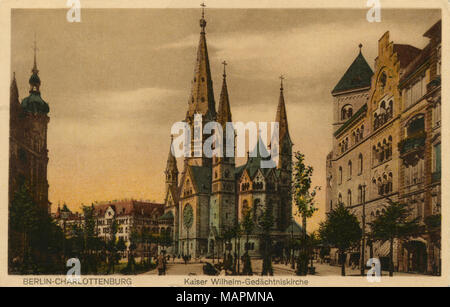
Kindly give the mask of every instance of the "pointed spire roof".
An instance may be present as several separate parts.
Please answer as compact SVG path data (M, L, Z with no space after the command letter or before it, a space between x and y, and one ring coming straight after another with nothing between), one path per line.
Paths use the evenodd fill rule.
M166 168L166 171L174 171L178 173L177 164L176 158L175 157L172 152L173 144L173 135L171 135L171 141L169 151Z
M222 64L224 65L223 80L222 89L221 91L219 103L217 116L217 120L220 124L224 125L228 122L232 122L231 110L230 106L226 80L226 68L227 62L223 60Z
M41 81L38 75L39 71L37 68L36 57L36 53L37 49L36 44L36 39L34 45L34 64L32 70L32 74L29 80L30 88L30 92L29 90L30 95L22 100L21 105L23 109L27 112L34 113L41 113L45 114L49 113L49 105L43 100L41 96L40 89Z
M335 87L331 93L334 94L350 90L368 87L371 85L371 79L373 72L371 68L364 57L361 50L363 48L361 43L359 46L359 53L358 55Z
M279 135L280 145L282 141L282 140L286 138L287 137L290 143L291 141L289 133L287 115L284 96L284 89L283 84L284 76L280 76L281 83L280 84L280 92L279 101L277 109L276 117L275 121L279 123Z
M35 85L39 86L41 83L40 79L38 75L39 71L37 67L37 63L36 56L38 48L37 49L36 36L35 34L34 47L34 62L32 70L32 75L29 80L29 84L31 85Z
M192 83L191 97L188 103L189 105L187 116L192 118L195 113L199 113L203 115L207 115L213 118L216 114L212 80L211 75L210 66L207 48L205 31L206 25L206 21L204 18L204 5L203 5L202 17L200 21L201 30L199 43L197 53L197 58L195 66L194 79Z
M10 90L11 98L15 98L18 99L18 89L15 74L15 72L13 72L13 78L10 86Z

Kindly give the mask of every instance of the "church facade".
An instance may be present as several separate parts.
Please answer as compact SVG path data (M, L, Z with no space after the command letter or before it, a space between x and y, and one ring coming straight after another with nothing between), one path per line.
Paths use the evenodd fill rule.
M164 223L173 225L173 247L167 252L179 255L189 255L193 257L208 256L221 256L227 250L238 248L242 254L245 250L244 236L238 243L234 240L225 244L225 233L241 222L245 213L250 212L255 225L254 230L250 236L248 247L250 255L256 257L261 256L261 221L263 212L269 209L274 221L270 234L274 246L282 246L290 233L287 229L292 225L292 198L290 191L292 176L292 143L289 133L282 83L280 93L275 121L279 123L279 156L278 165L273 168L261 168L262 156L258 149L254 154L248 154L246 164L236 166L235 157L220 157L216 155L211 158L196 155L195 146L191 146L193 156L184 158L183 170L179 173L176 159L170 149L165 172L166 191L165 202L165 214L159 219ZM232 121L231 105L229 100L225 68L224 66L223 81L217 111L216 106L206 41L206 21L203 15L200 21L201 30L192 88L187 107L187 112L184 121L191 127L191 131L203 128L195 126L194 115L201 115L203 125L213 121L219 123L224 129L224 139L227 139L225 124ZM195 142L193 135L190 143ZM202 138L201 145L206 141Z
M334 100L333 149L327 157L327 172L326 211L331 211L338 203L343 203L357 216L361 223L364 217L367 233L371 231L368 224L383 212L388 199L408 204L412 210L412 217L419 218L423 230L408 240L396 240L394 251L394 270L437 274L440 270L440 223L430 227L430 222L440 219L440 207L441 155L440 150L441 100L440 83L441 73L440 62L441 22L439 21L423 35L430 40L428 44L423 50L410 45L396 44L390 40L388 31L378 40L378 53L373 70L366 61L361 51L331 93ZM358 261L363 251L366 259L375 257L379 258L383 267L388 267L389 245L381 243L367 244L347 257L347 261ZM331 255L333 261L338 262L338 255Z

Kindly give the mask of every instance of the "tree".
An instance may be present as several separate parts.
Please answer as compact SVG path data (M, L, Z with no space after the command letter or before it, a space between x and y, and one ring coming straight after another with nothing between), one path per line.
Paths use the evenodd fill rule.
M228 270L232 271L233 269L233 258L231 254L231 241L234 236L235 236L235 229L232 227L226 227L223 234L223 239L225 244L224 261L224 266L226 270ZM228 255L227 256L226 251L228 251Z
M9 238L8 242L9 246L8 258L9 262L9 271L13 273L28 274L61 273L65 270L65 265L62 260L62 248L63 234L59 226L57 226L46 211L38 206L33 199L27 185L23 182L14 194L9 205Z
M136 265L135 261L135 257L134 253L137 248L137 247L139 240L139 234L135 226L131 227L130 235L129 239L130 239L129 251L128 256L127 271L131 273L131 274L135 274Z
M111 219L111 223L109 228L109 232L110 236L108 241L107 242L108 256L109 254L108 261L108 270L107 272L109 275L110 269L112 269L112 273L114 273L115 267L115 265L117 261L117 240L116 235L118 231L118 224L116 219L115 216Z
M125 252L127 248L124 238L121 236L118 241L117 244L116 249L117 247L117 251L119 251L121 255Z
M98 264L97 254L100 245L97 229L95 216L95 212L94 203L90 206L82 206L82 208L84 219L83 227L84 241L85 244L84 249L84 262L86 265L82 267L87 267L87 271L95 273L97 272L97 262Z
M336 208L328 213L326 221L321 223L319 229L319 235L323 243L324 243L337 248L341 261L341 275L345 277L345 261L344 257L346 252L350 249L357 247L361 239L362 233L357 217L353 214L340 202Z
M388 198L388 204L384 206L384 212L375 218L376 219L369 224L371 228L371 237L376 241L384 242L389 241L390 246L389 259L389 276L393 276L394 267L393 262L393 253L394 239L405 239L417 233L420 227L419 222L419 218L411 218L411 208L406 204L395 202Z
M244 233L246 236L245 251L244 255L243 274L246 275L253 275L250 256L249 255L249 237L252 233L254 228L254 224L250 209L248 211L244 213L244 215L242 223L242 229Z
M268 275L273 276L273 271L271 254L272 250L270 231L274 224L272 212L272 208L269 204L264 211L261 222L262 231L263 253L263 262L262 275Z
M293 182L292 191L293 189L293 199L298 213L302 218L302 224L303 238L302 242L306 243L307 239L307 233L306 229L307 219L312 217L312 216L317 209L315 206L315 196L320 187L316 187L311 190L311 185L312 181L311 179L313 172L313 166L305 166L305 155L297 151L294 155L295 155ZM309 255L306 246L302 246L302 250L298 259L297 269L298 275L306 275Z

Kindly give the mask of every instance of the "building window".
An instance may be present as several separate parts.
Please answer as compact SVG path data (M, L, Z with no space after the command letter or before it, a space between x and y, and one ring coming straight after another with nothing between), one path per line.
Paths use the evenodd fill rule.
M405 109L406 109L418 102L426 93L426 83L425 76L421 76L420 78L416 79L412 85L404 90L404 101Z
M341 120L347 120L352 117L353 113L353 109L351 105L346 105L342 107L341 112Z
M441 172L441 143L434 145L434 172Z
M338 198L338 204L342 204L342 195L343 194L339 193Z
M342 171L342 167L339 167L339 175L338 176L339 180L339 184L342 184L342 180L343 176Z
M433 119L434 127L436 127L440 126L441 122L441 103L439 100L436 105L433 109L433 115L434 121Z
M350 188L347 193L347 205L350 206L352 205L352 194Z
M362 153L360 153L358 159L358 173L359 175L362 174L363 170L363 158Z
M359 185L358 188L358 203L362 203L363 197L362 198L363 191L362 191L363 189L361 185Z
M352 162L350 161L348 161L348 179L351 179L352 175Z

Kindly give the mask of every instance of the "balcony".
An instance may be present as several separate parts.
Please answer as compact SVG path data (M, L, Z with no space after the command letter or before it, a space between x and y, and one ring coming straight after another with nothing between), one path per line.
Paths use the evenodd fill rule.
M401 157L405 164L406 165L414 165L418 160L423 158L425 147L426 133L423 131L419 132L402 140L398 143L398 148Z

